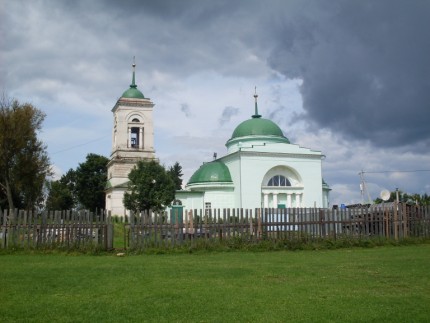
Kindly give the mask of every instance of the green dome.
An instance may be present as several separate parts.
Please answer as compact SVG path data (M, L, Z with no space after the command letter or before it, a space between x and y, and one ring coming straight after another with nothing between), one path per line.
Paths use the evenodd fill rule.
M227 143L236 142L238 138L247 137L264 137L264 139L270 138L274 138L277 140L281 139L282 142L290 143L287 137L285 137L281 129L277 124L270 120L257 117L253 116L253 118L245 121L240 124L234 129L233 133Z
M268 119L260 118L253 117L253 118L245 121L238 125L234 131L230 140L230 141L237 138L251 136L264 136L279 137L285 140L289 143L288 139L284 136L282 130L275 123Z
M128 98L143 99L145 98L141 91L139 91L136 87L136 86L131 85L129 89L124 92L121 97L124 98Z
M193 174L187 184L203 183L212 182L232 182L230 172L227 166L223 163L219 161L212 161L204 164Z
M284 135L282 131L277 124L270 120L262 118L258 111L258 107L257 100L258 96L255 92L254 99L255 97L255 112L251 119L245 121L238 125L235 129L233 133L231 138L227 141L226 146L228 147L234 143L241 141L250 141L259 140L290 143L288 139Z

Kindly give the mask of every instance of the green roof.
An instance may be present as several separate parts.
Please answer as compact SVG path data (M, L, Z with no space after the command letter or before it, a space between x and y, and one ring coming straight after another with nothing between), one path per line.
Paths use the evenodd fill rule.
M329 189L329 185L323 180L325 179L322 179L322 187L328 189Z
M132 98L143 99L145 98L141 91L140 91L135 87L130 86L130 88L123 93L121 97L124 98Z
M253 118L243 122L237 126L232 135L232 139L240 137L251 136L271 136L284 137L282 130L275 123L270 120L262 118Z
M109 179L105 184L105 190L107 190L111 188L128 188L129 181L119 184L115 185L112 185L112 184Z
M204 164L193 174L187 184L203 183L212 182L212 183L219 182L232 182L230 172L228 168L225 164L220 161L212 161Z
M284 135L282 131L279 126L272 121L267 119L261 118L261 116L258 112L257 97L259 96L256 94L254 95L255 101L255 112L251 119L245 121L238 125L235 129L231 137L228 142L236 141L233 139L244 137L254 136L259 137L269 137L279 139L283 139L280 141L290 143L288 139Z

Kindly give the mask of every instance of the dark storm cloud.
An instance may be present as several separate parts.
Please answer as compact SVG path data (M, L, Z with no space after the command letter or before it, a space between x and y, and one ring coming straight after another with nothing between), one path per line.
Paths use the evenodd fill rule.
M208 1L187 0L181 1L101 1L98 5L104 4L102 12L119 18L111 23L120 26L122 39L136 48L146 64L161 71L186 77L200 71L213 70L225 75L239 73L253 73L252 69L244 58L250 54L246 41L254 31L250 26L252 19L249 14L252 9L252 2L242 1Z
M228 107L225 107L218 121L218 125L222 125L229 122L231 118L239 113L239 109L231 106L226 106Z
M2 5L0 39L1 48L0 81L2 87L27 91L36 85L41 90L33 95L56 96L60 89L85 95L88 99L105 96L106 88L118 87L108 92L119 93L125 90L121 85L130 82L128 71L117 75L129 66L132 57L136 55L138 66L137 82L144 93L148 75L157 70L179 80L203 71L215 71L222 75L232 75L251 79L260 73L253 61L266 62L274 70L290 78L302 78L303 116L294 115L294 120L305 120L319 128L328 128L348 138L371 141L375 146L397 146L414 145L414 150L430 147L430 134L427 121L430 117L430 1L373 0L351 1L332 0L278 1L203 1L189 0L141 1L135 0L121 1L107 0L103 1L33 1L28 5L23 1L11 1ZM287 112L276 108L270 116L275 120L284 120Z
M290 77L303 78L301 89L306 117L320 128L325 127L342 134L346 137L369 141L377 146L430 145L429 121L430 115L430 1L379 1L328 1L323 4L316 0L313 13L302 12L294 19L274 27L276 31L273 39L276 43L270 55L269 62L273 68Z

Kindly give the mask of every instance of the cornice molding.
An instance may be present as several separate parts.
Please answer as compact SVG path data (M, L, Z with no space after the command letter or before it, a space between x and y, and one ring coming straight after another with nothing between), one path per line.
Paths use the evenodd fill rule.
M231 160L236 158L234 157L242 157L240 156L247 157L269 157L280 158L278 157L287 158L285 157L297 159L301 158L317 160L321 160L324 156L321 154L304 154L296 153L268 152L264 152L244 151L241 150L237 151L227 155L220 158L222 160Z
M113 112L117 110L118 108L122 106L127 107L141 107L145 108L145 107L150 109L154 107L155 105L154 103L146 99L136 100L129 100L119 99L115 105L112 109Z

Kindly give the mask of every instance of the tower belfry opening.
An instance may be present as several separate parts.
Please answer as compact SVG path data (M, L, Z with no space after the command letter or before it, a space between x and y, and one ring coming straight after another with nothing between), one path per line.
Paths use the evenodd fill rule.
M138 142L139 138L138 136L139 128L131 128L131 147L134 148L138 148Z

